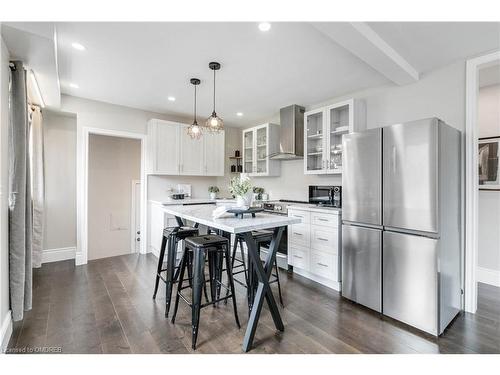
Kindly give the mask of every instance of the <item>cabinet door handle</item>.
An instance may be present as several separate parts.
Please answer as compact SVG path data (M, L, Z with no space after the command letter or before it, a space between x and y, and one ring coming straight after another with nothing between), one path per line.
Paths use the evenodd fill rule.
M296 255L293 256L296 258L303 259L303 257Z
M330 220L322 218L318 218L319 221L327 222Z
M291 215L294 217L303 218L303 216L299 215Z
M319 240L328 242L330 240L327 239L318 237L317 239Z
M317 264L320 266L324 267L328 267L329 266L323 263L319 262Z
M302 236L303 234L302 233L294 232L295 236L296 235Z

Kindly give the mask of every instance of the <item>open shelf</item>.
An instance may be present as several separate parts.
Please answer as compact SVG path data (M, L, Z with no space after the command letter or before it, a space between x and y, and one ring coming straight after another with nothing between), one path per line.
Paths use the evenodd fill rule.
M308 139L319 139L323 137L323 135L321 132L320 134L316 134L310 135L307 136Z

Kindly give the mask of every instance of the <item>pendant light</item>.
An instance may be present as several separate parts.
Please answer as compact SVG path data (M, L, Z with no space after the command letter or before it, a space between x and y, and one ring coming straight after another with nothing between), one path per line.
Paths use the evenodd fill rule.
M215 77L216 71L220 69L221 65L217 62L211 62L209 63L209 67L212 71L213 69L214 76L214 80L213 87L214 91L213 96L213 111L211 115L207 120L205 125L210 131L215 132L220 132L223 128L223 120L219 117L217 115L215 109Z
M196 115L196 98L197 100L196 93L196 86L200 84L200 80L196 78L191 78L190 81L191 84L194 85L194 120L192 124L188 127L187 132L189 136L193 139L199 139L202 135L201 127L198 125Z

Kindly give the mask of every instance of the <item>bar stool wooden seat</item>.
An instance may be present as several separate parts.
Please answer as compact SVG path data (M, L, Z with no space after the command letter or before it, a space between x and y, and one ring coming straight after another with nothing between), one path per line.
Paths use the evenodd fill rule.
M180 240L185 240L190 237L197 236L199 233L198 228L186 226L180 227L168 227L163 230L163 237L158 262L153 299L155 299L158 291L159 281L162 280L166 285L166 302L165 317L168 317L170 307L173 285L178 279L180 267L176 265L178 244ZM163 265L168 243L166 269ZM166 276L162 276L164 272ZM190 266L188 272L190 272Z
M174 324L180 298L191 307L192 315L192 347L195 351L199 327L200 309L211 305L215 306L219 301L226 301L231 297L233 304L234 315L237 327L240 328L240 324L238 316L233 279L230 269L230 261L229 242L227 238L218 235L210 234L186 238L185 243L186 249L182 258L180 268L180 273L172 320ZM203 285L206 284L205 273L205 260L208 255L208 258L212 299L203 304L201 303L202 289ZM220 255L225 259L225 266L229 287L222 283L216 272L214 272L216 261ZM193 259L193 273L191 286L184 286L184 277L190 255ZM228 292L225 297L220 298L215 291L217 285L228 290ZM190 302L183 294L182 291L188 288L192 289Z

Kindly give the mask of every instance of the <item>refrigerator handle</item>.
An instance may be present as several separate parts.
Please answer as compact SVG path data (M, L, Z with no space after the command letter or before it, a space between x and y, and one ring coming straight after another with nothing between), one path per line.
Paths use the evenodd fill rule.
M396 148L394 145L392 148L392 168L394 175L396 172L397 167L396 164L397 156L396 152Z

